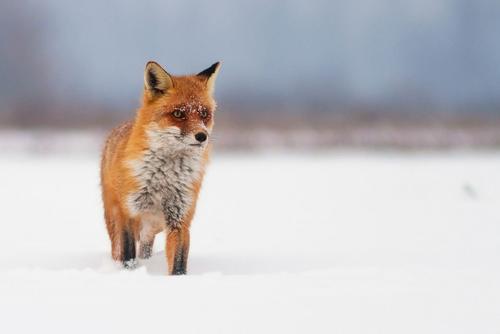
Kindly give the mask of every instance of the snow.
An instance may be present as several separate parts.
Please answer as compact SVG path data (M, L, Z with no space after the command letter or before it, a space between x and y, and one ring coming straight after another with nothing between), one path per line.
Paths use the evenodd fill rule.
M319 153L227 153L215 155L209 169L192 229L192 244L187 276L167 277L163 251L164 239L157 236L153 259L140 260L136 270L124 270L110 260L109 244L103 222L99 187L97 154L47 155L8 153L0 157L0 201L2 209L2 227L0 235L0 332L5 333L48 332L55 333L87 333L92 332L131 333L135 332L230 333L496 333L500 327L500 152L397 153L384 151L379 153L336 151Z

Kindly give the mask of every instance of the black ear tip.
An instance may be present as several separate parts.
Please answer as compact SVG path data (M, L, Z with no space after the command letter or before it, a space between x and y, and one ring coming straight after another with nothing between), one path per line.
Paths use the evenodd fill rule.
M197 74L199 76L203 76L210 77L217 69L221 62L219 61L213 64L208 68Z

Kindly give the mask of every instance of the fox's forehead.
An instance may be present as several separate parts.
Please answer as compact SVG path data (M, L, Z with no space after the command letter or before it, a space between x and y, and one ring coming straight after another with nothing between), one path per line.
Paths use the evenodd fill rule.
M173 88L169 93L167 98L169 106L174 107L183 108L187 111L199 111L203 108L213 109L215 107L215 103L213 99L209 94L207 90L204 82L195 76L185 76L183 77L173 77Z
M202 103L198 100L194 98L187 101L179 103L180 104L172 104L169 106L173 109L177 109L184 112L189 113L200 112L209 109L210 107Z

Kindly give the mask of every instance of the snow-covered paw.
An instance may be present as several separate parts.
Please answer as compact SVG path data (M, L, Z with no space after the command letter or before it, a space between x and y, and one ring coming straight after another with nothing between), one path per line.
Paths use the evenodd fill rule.
M135 259L126 260L128 261L123 261L123 265L125 269L131 270L136 268L138 264L138 261L134 258Z

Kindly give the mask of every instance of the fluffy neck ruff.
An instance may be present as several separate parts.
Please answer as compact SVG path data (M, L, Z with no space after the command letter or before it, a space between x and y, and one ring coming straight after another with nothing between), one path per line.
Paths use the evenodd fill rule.
M144 150L141 156L137 159L129 161L129 166L135 179L139 186L138 190L129 195L128 204L130 212L134 215L145 213L162 214L168 226L175 227L182 223L183 218L192 204L194 196L193 184L201 177L203 155L205 148L199 147L192 147L182 142L182 137L178 128L168 128L164 129L149 128L146 132L148 143L148 148Z

